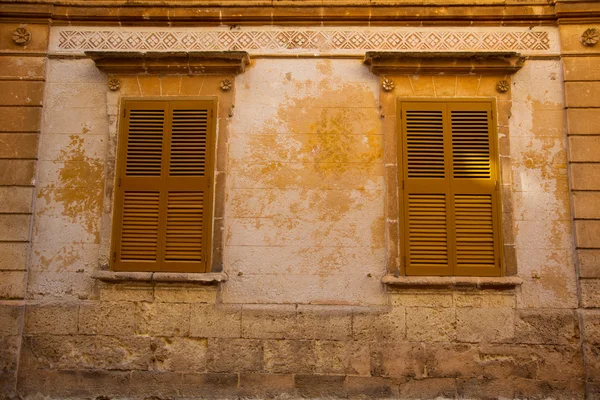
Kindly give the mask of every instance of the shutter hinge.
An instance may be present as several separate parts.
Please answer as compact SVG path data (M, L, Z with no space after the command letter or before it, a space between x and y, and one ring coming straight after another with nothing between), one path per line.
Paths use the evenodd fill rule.
M210 188L211 186L211 177L209 177L211 176L207 177L207 187Z
M210 111L210 117L213 118L214 116L214 111L212 108Z
M118 187L120 188L122 183L122 179L123 178L119 177L118 182Z
M125 107L123 110L123 117L125 118L127 114L127 111Z
M403 191L405 187L404 180L402 180L402 189Z
M113 263L117 262L116 261L116 252L117 251L113 252Z

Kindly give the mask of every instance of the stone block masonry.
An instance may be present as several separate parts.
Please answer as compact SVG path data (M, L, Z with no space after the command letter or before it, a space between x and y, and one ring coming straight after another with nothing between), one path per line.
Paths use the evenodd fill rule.
M28 24L24 27L31 35L30 41L24 44L17 43L11 39L14 31L20 26L16 23L0 22L0 122L0 208L0 341L3 345L0 351L0 393L12 393L15 389L21 341L24 309L23 302L27 292L27 260L29 247L39 134L45 84L46 68L46 54L48 46L49 28L47 24Z
M304 305L250 305L218 304L215 295L218 288L170 285L166 297L164 287L138 284L101 284L100 299L26 306L19 390L23 396L45 395L67 397L204 397L211 398L245 396L267 398L284 394L294 397L331 397L342 398L364 395L374 398L479 397L491 390L509 398L548 396L556 398L582 398L584 393L583 364L577 313L573 310L518 309L516 291L474 290L432 290L411 289L390 293L391 305L377 307Z

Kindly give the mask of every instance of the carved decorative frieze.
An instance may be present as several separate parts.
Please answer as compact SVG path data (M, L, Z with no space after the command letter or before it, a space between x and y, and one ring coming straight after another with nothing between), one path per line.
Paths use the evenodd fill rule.
M517 53L511 52L494 52L484 53L466 52L462 53L454 52L432 52L428 53L398 52L366 52L364 62L372 72L378 75L384 74L389 75L412 74L450 74L459 75L470 74L503 75L512 74L518 71L526 60Z
M21 45L25 45L30 41L32 36L30 32L26 29L25 25L21 25L13 31L12 36L12 40L17 44Z
M239 51L233 52L112 52L94 51L84 53L94 60L98 69L110 74L138 74L142 73L157 74L208 74L233 75L243 72L249 61L248 53Z
M542 28L531 30L519 27L511 28L484 27L470 28L438 28L376 27L364 28L348 27L344 28L322 27L300 28L279 28L275 27L230 29L226 28L163 28L159 29L125 28L55 27L52 34L51 51L61 53L79 53L90 51L192 52L197 51L247 51L252 54L309 54L314 55L319 53L360 55L367 51L417 51L421 52L450 51L513 51L523 53L543 53L557 47L557 36L552 31Z

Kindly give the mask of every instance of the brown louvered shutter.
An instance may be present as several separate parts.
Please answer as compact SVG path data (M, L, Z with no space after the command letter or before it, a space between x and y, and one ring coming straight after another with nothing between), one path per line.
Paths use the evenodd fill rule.
M403 241L402 246L406 275L472 275L487 276L500 274L498 254L499 240L497 196L495 190L496 177L495 150L491 120L491 104L487 102L476 103L456 102L402 102L400 107L401 117L401 131L399 147L402 170Z
M166 231L164 239L164 271L206 271L211 224L210 205L210 181L213 168L212 161L212 146L211 141L214 121L211 115L214 111L212 102L204 101L191 102L187 101L172 101L171 105L172 117L172 127L169 139L169 148L167 160L166 203Z
M501 242L499 224L500 219L497 187L498 169L495 163L497 159L496 140L494 133L491 102L449 102L446 108L450 119L452 142L452 173L451 190L453 197L456 258L455 275L499 276L501 272L500 263L500 246Z
M404 209L403 230L405 243L404 250L406 275L452 275L452 268L449 261L451 254L448 224L449 220L449 181L448 166L446 162L448 149L447 122L445 118L445 103L422 103L402 103L402 129L401 142L403 166L404 194Z
M119 271L155 271L206 272L212 218L210 214L211 206L210 180L212 176L212 133L214 129L214 103L210 101L125 101L119 152L118 180L115 207L113 245L113 269Z

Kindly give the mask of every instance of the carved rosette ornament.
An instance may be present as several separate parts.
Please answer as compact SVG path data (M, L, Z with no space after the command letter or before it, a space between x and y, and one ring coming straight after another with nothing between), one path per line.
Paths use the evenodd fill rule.
M393 90L395 86L394 82L390 79L388 78L384 78L382 82L382 87L384 91L389 92Z
M500 93L506 93L509 89L510 86L509 85L508 81L504 80L500 80L502 81L499 81L496 87L496 90Z
M590 28L583 32L581 39L581 42L584 46L591 47L596 45L600 39L600 33L597 29L593 28Z
M110 78L108 81L108 86L111 91L116 91L120 89L120 80L116 78Z
M230 90L232 88L233 84L231 80L228 79L224 79L226 80L221 81L220 86L221 90L225 92Z
M12 40L17 44L21 45L25 45L30 41L32 36L30 32L24 27L27 25L21 25L13 31L12 36Z

